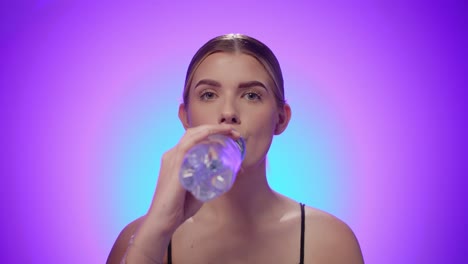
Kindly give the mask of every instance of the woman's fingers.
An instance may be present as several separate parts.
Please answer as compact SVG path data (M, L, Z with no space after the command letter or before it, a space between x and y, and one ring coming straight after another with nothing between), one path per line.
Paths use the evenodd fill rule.
M232 137L236 139L240 137L240 133L235 130L233 126L226 124L222 124L220 125L203 125L192 128L187 129L186 133L182 138L178 145L179 150L185 154L188 150L199 142L209 136L215 134L224 134Z

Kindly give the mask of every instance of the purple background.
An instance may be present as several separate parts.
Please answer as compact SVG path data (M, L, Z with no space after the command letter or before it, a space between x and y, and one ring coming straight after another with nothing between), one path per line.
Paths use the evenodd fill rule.
M275 138L269 156L269 179L273 188L295 199L335 214L350 225L358 237L367 263L468 263L467 197L466 193L468 172L467 139L468 6L465 1L368 1L330 2L294 1L218 1L214 2L190 1L91 2L42 0L38 1L3 1L0 7L1 61L0 65L2 158L1 167L1 263L103 263L118 233L130 221L146 212L154 190L161 155L175 144L184 132L176 116L186 68L195 51L210 38L224 33L245 33L262 40L276 53L282 65L286 83L286 96L293 109L293 117L287 132Z

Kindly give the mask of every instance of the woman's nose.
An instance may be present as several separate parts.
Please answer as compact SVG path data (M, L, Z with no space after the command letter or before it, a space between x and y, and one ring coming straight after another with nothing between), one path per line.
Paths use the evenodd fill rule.
M233 106L226 102L222 109L219 120L220 125L221 124L223 123L228 124L240 124L240 120L238 115L237 112Z
M240 124L239 119L236 114L230 113L225 113L221 116L220 120L220 123L229 124Z

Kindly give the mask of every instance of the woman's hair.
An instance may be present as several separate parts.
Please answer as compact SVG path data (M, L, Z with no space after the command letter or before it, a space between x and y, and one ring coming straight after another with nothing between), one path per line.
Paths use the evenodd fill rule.
M284 88L284 81L279 63L276 57L268 47L257 39L241 34L225 34L211 39L198 50L192 59L187 70L183 94L183 103L187 108L190 88L194 73L205 58L214 53L221 52L235 53L237 52L246 54L251 56L258 60L260 64L264 67L273 81L275 86L273 90L277 103L277 107L283 107L285 103Z

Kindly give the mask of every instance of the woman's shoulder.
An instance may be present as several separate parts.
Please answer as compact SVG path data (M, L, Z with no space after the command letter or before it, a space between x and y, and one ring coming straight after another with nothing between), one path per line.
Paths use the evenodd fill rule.
M305 258L312 258L315 260L325 260L329 263L363 263L362 255L358 241L352 229L343 221L337 217L331 214L316 208L309 206L305 206Z
M108 264L113 263L120 263L120 262L124 255L128 247L130 239L144 220L145 216L143 216L134 220L125 226L120 233L117 238L112 248L108 257L107 262Z
M332 227L337 228L337 227L341 228L345 228L347 227L349 228L347 224L343 221L337 217L332 214L317 208L307 205L304 206L305 210L305 215L306 223L310 223L314 226L319 226L323 228Z

